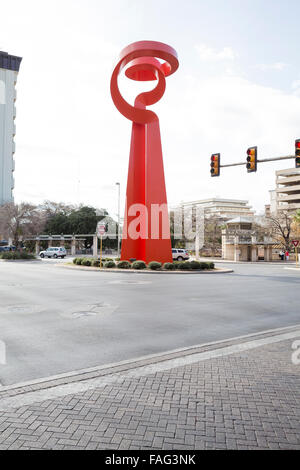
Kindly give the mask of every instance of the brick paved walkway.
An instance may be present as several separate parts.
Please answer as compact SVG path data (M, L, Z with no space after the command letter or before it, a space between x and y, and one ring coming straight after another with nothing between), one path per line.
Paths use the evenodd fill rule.
M300 365L293 365L291 359L293 339L291 339L236 353L145 375L120 379L105 386L88 389L82 393L70 394L60 397L35 402L16 408L9 408L10 392L0 393L0 410L2 400L7 400L5 411L0 411L0 449L174 449L178 450L209 449L300 449ZM45 397L52 392L44 388ZM27 394L23 392L21 399Z

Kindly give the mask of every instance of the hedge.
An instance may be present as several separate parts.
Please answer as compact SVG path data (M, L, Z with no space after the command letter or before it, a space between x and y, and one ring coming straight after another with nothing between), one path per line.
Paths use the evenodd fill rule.
M132 267L133 269L140 270L146 269L147 266L145 262L140 260L138 261L133 262Z
M108 261L104 264L105 268L115 268L116 266L115 262L113 260L109 260L111 261ZM100 264L100 261L99 262Z
M176 267L173 263L167 262L168 263L164 263L163 268L163 269L168 270L175 270L176 268Z
M112 258L103 258L101 267L109 268L128 269L142 270L147 268L153 270L160 270L162 267L162 263L155 261L151 261L147 266L145 262L141 260L136 261L132 264L128 261L123 260L116 263ZM184 261L180 262L176 261L172 263L168 262L163 264L163 269L168 271L179 270L211 270L215 268L214 262L201 262L194 260L192 261ZM7 259L34 259L35 257L26 253L10 252L5 252L0 255L0 258ZM74 258L73 263L77 265L100 267L100 260L91 258Z
M4 252L0 254L0 259L9 260L31 260L36 259L35 255L25 252L9 251L11 252Z
M148 265L148 267L152 270L157 270L161 269L162 265L160 262L155 261L151 261Z
M117 268L122 269L130 269L131 267L131 263L128 261L120 261L119 263L118 261Z

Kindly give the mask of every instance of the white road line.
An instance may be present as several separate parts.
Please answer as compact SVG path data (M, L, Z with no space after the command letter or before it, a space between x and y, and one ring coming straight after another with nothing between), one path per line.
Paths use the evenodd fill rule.
M120 383L127 379L140 377L160 372L210 359L227 356L232 354L239 353L266 345L300 337L300 329L292 332L246 342L205 352L188 355L181 358L172 359L151 365L143 366L123 372L107 375L107 376L84 380L37 391L29 392L12 397L0 399L0 411L8 411L8 410L22 407L49 400L54 400L69 395L82 393L88 390L106 386L115 383Z

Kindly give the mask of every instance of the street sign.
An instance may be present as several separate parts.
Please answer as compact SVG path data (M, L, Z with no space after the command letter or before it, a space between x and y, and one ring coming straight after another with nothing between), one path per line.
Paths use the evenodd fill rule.
M298 247L300 242L299 240L292 240L292 245L293 243L294 247Z
M97 235L99 236L103 236L106 232L106 225L102 223L99 223L97 226Z
M101 270L102 267L102 249L103 243L102 238L103 236L106 232L106 224L102 223L104 222L99 222L97 225L97 230L96 228L97 234L97 236L100 237L100 261L99 266Z

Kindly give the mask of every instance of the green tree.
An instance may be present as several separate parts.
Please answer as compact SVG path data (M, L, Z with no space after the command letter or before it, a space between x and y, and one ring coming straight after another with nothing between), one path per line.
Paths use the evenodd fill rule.
M47 206L43 206L44 213L46 214L46 222L44 232L46 234L93 234L95 233L98 222L108 215L107 211L103 209L99 211L95 208L88 206L81 206L76 208L60 204L54 205L54 203L48 203Z
M45 234L67 234L72 233L74 232L70 231L69 216L63 213L58 213L54 215L53 215L48 218L47 219L44 231Z
M71 233L84 234L91 234L95 233L97 224L100 220L104 218L104 216L97 216L97 211L94 207L84 206L72 211L68 217L68 221Z
M297 210L297 211L294 217L294 221L298 224L300 225L300 210Z

